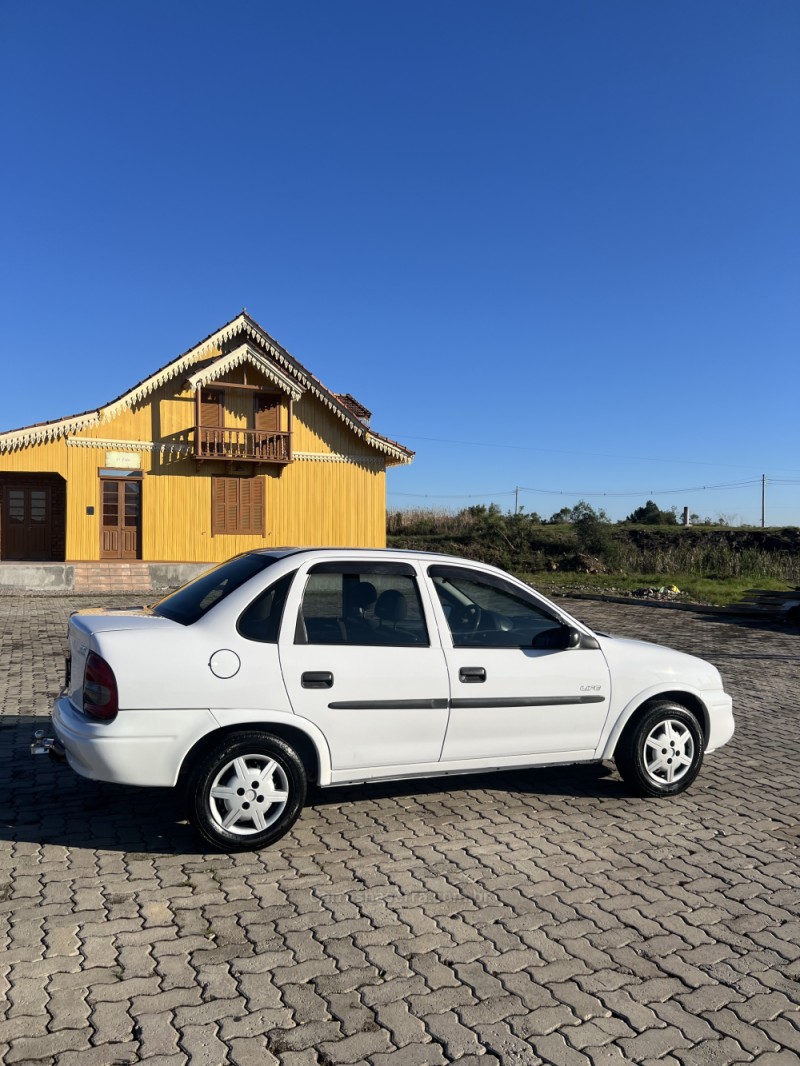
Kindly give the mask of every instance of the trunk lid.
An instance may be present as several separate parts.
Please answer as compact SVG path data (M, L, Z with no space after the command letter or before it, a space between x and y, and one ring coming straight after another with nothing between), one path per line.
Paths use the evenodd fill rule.
M150 613L149 608L115 609L91 608L74 613L69 619L68 630L66 693L74 706L81 710L83 705L83 685L86 661L90 651L97 650L95 635L112 631L145 629L151 631L157 628L168 630L174 629L177 623Z

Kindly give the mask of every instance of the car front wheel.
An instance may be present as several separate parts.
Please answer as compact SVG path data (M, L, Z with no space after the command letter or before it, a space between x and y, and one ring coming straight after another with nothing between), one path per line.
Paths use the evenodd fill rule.
M641 795L653 797L678 794L688 788L699 772L704 754L704 739L702 730L696 716L680 704L665 701L650 706L625 730L615 753L615 762L624 782Z
M306 795L307 781L303 765L295 750L283 740L270 734L255 731L230 734L202 758L189 777L186 789L190 821L202 837L216 848L229 852L256 849L270 845L287 833L301 812Z

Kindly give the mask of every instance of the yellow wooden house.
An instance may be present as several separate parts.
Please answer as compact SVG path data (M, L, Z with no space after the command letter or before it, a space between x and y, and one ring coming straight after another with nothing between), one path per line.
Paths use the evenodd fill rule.
M251 548L287 545L384 546L386 468L411 462L413 452L370 429L370 412L350 395L332 393L245 313L241 315L104 407L60 420L0 433L0 560L71 561L141 560L155 562L216 562Z

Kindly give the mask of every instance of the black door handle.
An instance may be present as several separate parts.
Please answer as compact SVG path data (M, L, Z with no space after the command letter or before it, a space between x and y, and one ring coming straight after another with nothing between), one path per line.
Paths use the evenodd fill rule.
M324 689L333 687L333 674L328 671L312 671L301 674L301 687L309 689Z
M482 667L461 667L459 670L459 680L464 683L483 683L486 679L486 670Z

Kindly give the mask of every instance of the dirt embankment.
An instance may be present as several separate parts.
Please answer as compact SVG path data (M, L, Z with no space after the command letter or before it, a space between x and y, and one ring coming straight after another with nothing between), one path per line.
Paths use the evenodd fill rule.
M765 552L800 552L800 527L789 527L778 529L742 529L730 528L706 529L677 527L673 529L661 527L654 529L639 527L625 529L617 526L614 537L621 539L626 538L639 549L680 545L695 547L725 547L733 551L754 550Z

